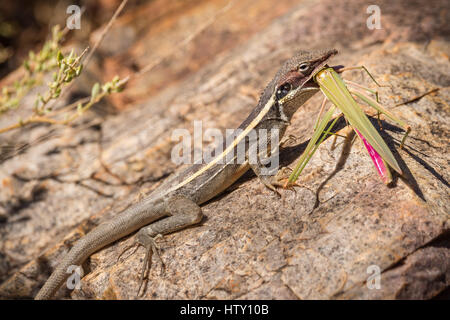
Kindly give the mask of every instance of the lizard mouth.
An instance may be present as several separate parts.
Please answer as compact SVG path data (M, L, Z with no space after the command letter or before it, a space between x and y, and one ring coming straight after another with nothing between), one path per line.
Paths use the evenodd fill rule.
M315 82L313 78L310 79L304 83L303 88L320 89L319 85ZM320 71L319 69L318 71Z
M303 88L320 89L319 85L316 83L314 79L315 75L323 69L327 67L328 67L327 62L331 57L337 54L337 50L331 50L319 61L317 61L314 70L306 80L299 88Z

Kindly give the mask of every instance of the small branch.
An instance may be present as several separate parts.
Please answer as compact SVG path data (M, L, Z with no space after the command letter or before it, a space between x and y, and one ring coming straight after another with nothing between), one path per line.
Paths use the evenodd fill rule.
M102 32L99 38L94 44L91 51L89 53L85 59L84 64L85 68L88 64L91 58L103 40L107 33L111 28L113 24L117 19L118 16L121 12L128 1L129 0L123 0ZM70 90L73 86L76 81L70 83L67 87L63 89L61 95L60 93L59 99L56 100L52 103L51 108L55 105L57 101L65 96Z
M196 30L176 46L174 50L167 54L158 58L144 67L139 71L135 73L127 76L131 78L136 78L141 76L150 71L165 60L175 54L178 50L183 48L208 27L215 22L218 16L224 13L230 9L234 4L235 0L231 0L228 4L219 10L212 16L202 25Z
M84 62L84 63L86 67L91 58L100 44L103 40L106 35L111 28L113 24L117 19L118 16L121 12L125 6L128 1L129 0L123 0L104 29L103 30L98 40L95 42L91 51L86 58Z
M111 82L107 83L102 86L102 92L98 93L98 88L97 93L92 94L90 98L81 99L76 102L55 111L53 107L70 89L76 81L70 82L68 86L64 87L57 87L62 90L57 94L52 96L52 87L50 94L44 98L40 98L42 105L40 111L46 106L49 101L53 101L46 111L45 117L43 112L36 113L25 120L21 120L15 124L4 128L0 128L0 134L33 123L45 123L66 125L73 121L111 92L119 92L130 79L141 76L150 71L166 59L188 44L203 31L216 21L217 17L230 9L234 4L235 0L231 0L229 3L219 10L213 15L203 24L176 46L170 53L157 59L143 68L138 72L131 74L120 80L116 77ZM94 44L91 51L89 52L84 60L84 66L86 66L100 44L102 42L128 1L129 0L123 0L102 32L99 38ZM76 104L78 109L71 115L62 120L53 118L53 116L64 113L72 108ZM86 48L80 56L68 67L72 71L73 67L80 63L89 48ZM62 82L58 80L65 79L58 74L56 83ZM63 35L68 31L64 28ZM85 105L82 104L88 101Z
M441 89L439 88L435 88L433 89L428 91L422 94L411 99L397 104L393 106L393 108L398 107L402 105L408 104L419 100L425 96L438 91Z

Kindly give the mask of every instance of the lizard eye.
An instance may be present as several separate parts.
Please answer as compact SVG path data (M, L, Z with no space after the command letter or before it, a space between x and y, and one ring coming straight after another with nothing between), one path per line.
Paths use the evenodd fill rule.
M309 68L309 63L305 62L305 63L300 64L298 68L299 71L304 72L308 70Z
M285 83L278 88L276 92L276 97L278 101L288 94L292 87L290 83Z

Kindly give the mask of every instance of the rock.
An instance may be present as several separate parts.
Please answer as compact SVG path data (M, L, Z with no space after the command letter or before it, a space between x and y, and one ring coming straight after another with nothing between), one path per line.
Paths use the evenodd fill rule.
M397 148L404 132L391 121L383 119L383 136L404 172L390 188L383 184L359 140L329 139L322 145L298 180L300 186L295 191L281 190L282 199L266 188L249 172L221 196L202 207L206 218L199 226L168 235L160 242L165 269L154 259L143 299L431 299L449 286L449 194L448 169L450 77L448 27L445 16L447 1L435 1L432 7L423 0L412 6L409 1L380 1L382 30L369 30L366 25L366 2L359 0L341 2L322 0L293 3L283 0L270 14L271 1L252 2L251 9L243 2L238 3L190 43L187 52L211 52L198 61L192 55L179 53L142 81L131 83L118 100L131 102L117 114L109 114L99 123L88 125L97 116L91 112L78 126L61 128L36 126L0 136L0 143L25 142L29 146L0 165L1 199L0 295L4 298L29 298L35 295L56 265L74 242L100 222L111 217L139 199L139 192L148 193L177 168L170 160L172 130L179 127L193 130L193 120L203 120L203 127L235 128L255 106L254 92L260 92L283 61L299 49L334 47L341 51L331 64L365 65L385 87L377 88L367 76L358 71L343 74L345 78L379 90L381 103L413 127L404 149ZM135 297L144 253L143 249L118 256L134 239L129 236L95 253L85 264L81 290L60 289L57 298L126 299ZM283 165L294 166L308 142L323 97L318 94L297 112L287 133L297 137L297 142L284 148L281 154ZM117 46L132 56L151 51L162 34L134 32L136 45ZM177 11L178 15L199 26L211 12L205 4L190 4L195 10ZM187 26L170 19L180 40ZM374 272L379 271L380 289L371 289ZM10 199L25 199L26 206L8 206ZM123 55L110 57L110 63L120 65ZM134 27L130 15L117 22L127 23ZM243 17L244 10L251 10L256 16ZM37 187L46 189L36 197L33 192ZM215 11L224 5L221 1L215 1ZM258 15L264 15L264 24L258 25ZM220 39L234 39L223 46ZM240 27L246 32L238 38ZM417 97L436 88L432 93Z

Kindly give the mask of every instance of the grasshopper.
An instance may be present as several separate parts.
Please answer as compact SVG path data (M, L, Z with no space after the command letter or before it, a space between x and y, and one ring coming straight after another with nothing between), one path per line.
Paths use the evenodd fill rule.
M355 100L353 96L357 97L376 110L379 118L380 114L384 114L388 118L403 127L406 132L400 144L400 148L403 148L405 140L411 129L409 125L381 106L378 101L378 92L372 90L350 81L344 81L335 70L336 69L340 72L353 69L360 68L366 71L375 83L380 86L365 67L357 67L340 69L338 68L325 67L314 76L315 82L319 85L320 89L325 96L314 130L313 135L305 150L285 185L286 187L295 183L301 173L313 155L327 135L331 134L331 130L339 117L336 117L331 124L326 126L331 121L336 108L340 110L349 123L363 142L375 166L383 181L387 184L392 183L392 177L389 168L390 167L402 175L402 171L391 151ZM321 117L327 99L332 102L333 106ZM376 100L366 96L358 89L362 89L376 94ZM350 91L345 84L348 84L354 88Z

